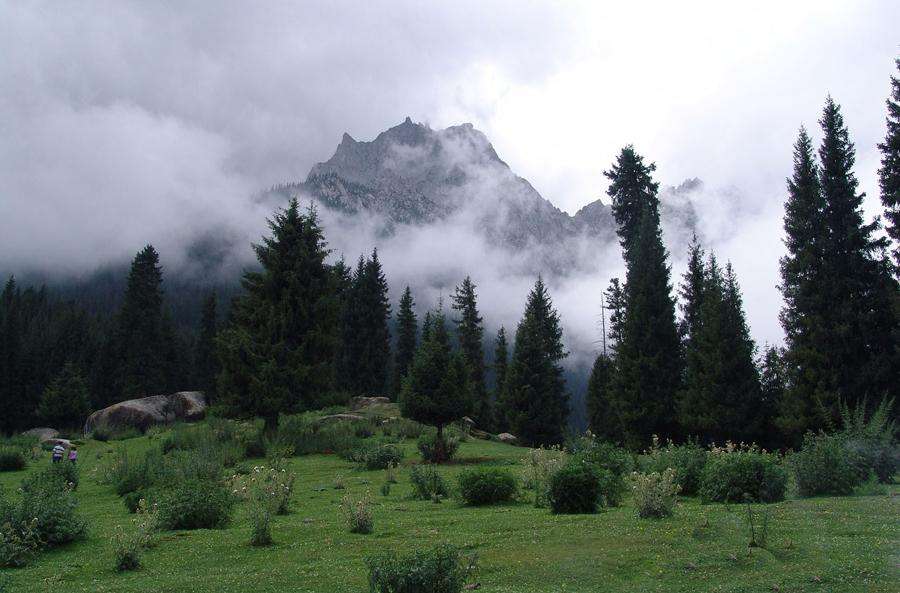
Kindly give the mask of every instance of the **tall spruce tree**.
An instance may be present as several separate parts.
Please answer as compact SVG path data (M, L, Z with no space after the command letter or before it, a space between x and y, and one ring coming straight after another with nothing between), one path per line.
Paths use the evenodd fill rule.
M610 398L610 392L613 383L615 368L613 359L606 354L601 353L595 360L589 379L586 396L586 402L589 427L592 433L604 440L612 442L621 442L622 432L617 415L612 408Z
M682 318L679 328L680 334L685 345L689 343L692 335L696 334L699 324L700 311L703 300L703 291L706 278L704 262L704 252L695 233L689 248L687 268L679 288L679 295L681 299L680 308L682 312Z
M780 318L786 339L785 367L789 370L789 385L779 405L777 424L789 443L797 444L807 429L824 426L825 418L818 403L831 390L827 360L825 356L827 328L831 322L829 297L821 290L825 280L825 250L828 237L824 217L825 204L821 191L818 166L815 160L811 139L802 127L794 147L792 177L787 180L788 196L785 206L784 224L786 255L780 259L781 282L780 287L784 300Z
M21 375L21 331L20 318L21 294L14 277L10 276L4 286L0 299L0 433L8 433L21 428L25 420L27 408Z
M527 300L525 312L517 328L514 349L507 376L505 399L503 403L510 430L525 442L534 445L549 445L561 443L568 412L568 396L565 389L565 380L560 362L567 354L562 344L562 333L559 316L542 279L538 279Z
M439 462L447 459L443 430L446 425L470 413L472 408L471 385L462 355L452 350L443 312L437 311L431 315L430 330L418 349L403 385L399 400L400 408L404 416L420 422L436 426L438 433L435 460Z
M765 348L760 365L761 408L758 416L761 420L761 435L755 440L762 446L774 449L787 445L777 429L776 419L787 390L787 375L784 362L784 352L776 346L769 346Z
M202 307L201 320L195 350L195 364L199 388L204 392L207 402L212 402L215 398L215 388L216 378L219 372L215 349L215 339L218 332L217 303L217 296L213 291L205 299Z
M386 392L390 354L390 336L388 325L390 314L387 282L377 255L377 250L373 250L372 256L367 259L360 256L350 287L346 290L343 306L341 329L341 343L338 364L339 384L344 391L352 395L363 395L382 394Z
M72 428L81 427L90 410L88 398L88 386L79 368L73 362L68 362L57 376L51 381L42 394L37 410L37 416L45 425L62 428Z
M409 285L404 291L400 301L397 317L397 339L394 369L393 387L397 396L402 388L402 382L406 375L416 352L418 327L416 315L414 311L415 305Z
M163 317L162 273L157 252L152 245L148 245L134 257L128 279L123 304L118 316L117 350L120 355L117 386L120 400L151 395L165 392L167 385L166 334Z
M613 201L613 209L627 269L624 291L625 313L621 329L622 336L616 348L616 374L610 394L611 405L621 425L624 443L631 448L639 448L650 442L651 434L673 436L676 426L673 410L680 379L680 343L675 321L675 304L671 294L670 275L666 251L662 243L657 195L658 185L650 177L655 165L645 165L641 156L629 146L624 148L612 168L604 174L612 181L608 193Z
M473 415L478 426L487 427L492 423L492 410L485 383L485 369L483 345L484 334L483 319L480 315L477 306L476 286L468 275L456 289L451 298L451 308L457 312L458 316L455 320L458 341L469 375L473 400Z
M649 212L658 226L659 214L658 183L653 181L652 174L656 167L654 163L645 164L642 156L637 153L631 144L622 149L615 162L604 174L611 182L607 192L612 199L611 210L618 226L618 233L626 264L632 260L631 256L645 212Z
M610 345L611 352L615 353L618 344L622 338L625 315L625 295L624 288L621 284L619 278L612 278L609 285L604 293L605 299L605 307L609 312L607 337Z
M879 171L879 181L882 203L885 209L885 228L893 243L893 254L895 262L895 276L900 276L900 78L891 76L892 91L891 96L887 101L887 131L884 142L878 145L882 155ZM895 64L900 72L900 59L896 59Z
M897 291L897 285L888 262L879 256L887 245L886 239L873 235L878 227L877 221L864 223L862 207L864 195L857 192L858 184L854 173L855 151L838 105L829 96L820 123L824 132L819 154L821 166L819 174L824 204L824 220L828 231L824 255L825 273L822 289L828 300L830 316L823 354L831 374L830 386L820 401L835 422L839 417L839 401L853 408L864 401L875 403L890 395L896 388L896 370L900 364L896 343L897 313L894 307Z
M485 430L493 431L508 430L508 422L504 405L508 380L509 356L509 349L507 335L505 327L501 326L498 331L495 339L493 368L495 377L495 385L492 406L492 415L490 424Z
M277 212L268 224L272 234L254 248L262 270L245 274L242 282L245 292L232 306L232 325L220 332L217 342L222 369L219 375L217 393L220 400L232 413L244 416L262 416L270 430L277 425L278 414L302 411L318 406L333 388L332 361L336 347L336 328L339 302L335 293L334 271L325 262L328 252L316 212L311 205L306 215L300 212L296 200L292 200L286 209Z

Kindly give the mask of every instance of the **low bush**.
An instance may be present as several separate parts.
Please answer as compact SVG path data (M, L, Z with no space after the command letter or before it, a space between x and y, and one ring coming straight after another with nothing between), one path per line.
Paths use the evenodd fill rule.
M38 554L42 546L35 518L29 521L18 521L14 523L7 520L0 523L0 567L22 567L28 565Z
M265 491L261 489L257 489L250 495L247 512L251 527L250 546L259 547L271 545L273 541L271 533L271 527L272 505Z
M382 425L381 429L383 435L391 437L397 437L401 439L418 439L426 429L422 424L406 418L393 418L385 421Z
M891 483L900 465L900 449L895 441L896 425L892 418L893 399L885 399L869 414L866 400L860 402L854 409L842 404L841 413L843 428L839 435L842 439L850 461L855 469L859 483L866 482L873 473L881 483Z
M392 551L367 558L366 562L369 572L369 590L373 593L458 593L462 591L469 574L475 565L474 557L467 562L458 548L448 544L444 544L428 550L418 551L411 555L401 556Z
M476 467L463 470L458 477L460 495L466 504L475 506L486 505L510 501L514 499L517 493L517 481L513 474L508 470L496 467Z
M414 465L410 471L410 480L413 487L413 497L422 500L431 500L440 497L448 497L449 490L446 482L433 465Z
M26 458L24 453L21 449L11 446L5 445L0 447L0 471L18 471L26 468Z
M639 465L644 473L661 473L670 468L674 470L676 483L681 487L681 494L692 496L697 494L703 470L707 462L708 451L695 441L689 441L685 444L677 445L670 440L665 446L661 446L658 438L654 436L652 447L641 456Z
M565 460L564 453L555 445L549 449L539 448L530 450L522 460L523 467L522 478L524 489L534 491L533 505L538 508L548 507L549 503L549 489L551 476L561 467Z
M743 502L748 499L755 502L776 502L784 499L787 482L787 473L778 456L761 450L755 446L738 446L728 442L723 448L712 448L701 476L699 494L703 502Z
M113 538L114 548L114 566L116 571L120 572L131 571L139 569L141 565L141 558L143 550L138 537L133 534L126 534L123 529L119 525Z
M632 491L636 512L640 518L659 518L671 516L673 513L680 487L676 479L676 469L668 468L661 473L655 472L647 474L634 473L632 479Z
M266 500L271 513L278 515L284 515L288 513L296 478L296 473L287 471L277 460L273 460L273 464L269 466L256 466L246 475L234 474L229 482L229 487L234 495L245 500Z
M616 507L623 501L628 489L626 478L634 468L634 459L629 452L610 443L597 440L594 436L589 433L569 443L569 447L572 454L572 463L591 464L597 471L598 484L600 496L598 503L607 506Z
M341 505L341 510L344 515L348 528L351 533L364 534L370 534L373 530L373 517L371 509L371 500L368 491L364 496L356 500L348 493L343 497Z
M355 423L349 422L338 422L322 423L318 414L307 413L301 414L280 416L276 440L288 445L292 448L294 455L302 455L322 453L336 453L341 454L359 447L364 439L357 436Z
M106 442L114 440L125 440L139 437L143 434L140 430L133 428L127 428L119 430L114 430L106 426L96 426L93 430L90 436L95 440L103 442Z
M182 529L217 529L225 527L230 519L230 514L235 500L233 496L219 484L211 481L189 480L161 491L158 498L160 528L171 530Z
M391 466L398 466L403 457L403 453L401 449L395 445L391 444L385 444L372 448L366 456L363 462L367 470L373 470L386 469Z
M793 471L800 497L808 497L822 495L847 495L853 492L854 488L861 482L857 470L851 462L845 441L841 436L809 432L804 437L801 450L789 456L789 463Z
M549 501L552 512L559 514L595 513L600 499L600 488L598 471L592 464L580 462L570 462L555 473L550 480L550 491Z
M450 435L444 434L441 441L438 440L438 436L436 432L423 433L417 440L417 447L424 461L431 463L442 463L450 460L454 458L458 450L460 442L458 438ZM442 443L442 447L438 446Z

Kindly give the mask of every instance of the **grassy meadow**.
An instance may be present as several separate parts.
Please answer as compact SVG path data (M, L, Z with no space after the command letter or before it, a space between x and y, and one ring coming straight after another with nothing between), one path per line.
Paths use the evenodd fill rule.
M237 506L227 529L163 532L138 571L120 573L113 570L113 536L118 525L129 529L133 518L110 486L98 484L92 473L119 447L136 452L153 445L163 434L109 442L87 441L80 447L81 483L77 491L80 512L89 522L87 539L42 553L29 567L0 570L0 582L7 578L6 592L141 593L152 591L209 593L344 592L368 590L365 556L387 549L410 551L449 541L477 555L477 569L470 582L489 592L761 592L765 591L891 593L900 590L900 489L896 484L887 495L801 499L791 496L782 503L752 506L755 512L769 511L767 548L748 548L747 507L740 505L704 504L682 497L673 517L660 520L638 519L630 502L592 515L552 515L548 509L534 508L524 490L521 502L490 507L465 507L455 497L440 503L410 499L409 465L420 462L414 440L401 443L406 456L388 496L381 493L385 471L363 471L335 455L312 455L288 459L288 469L298 475L290 515L273 517L274 546L256 549L248 545L250 527L243 504ZM440 470L455 485L455 475L469 464L509 465L518 475L525 449L499 443L471 439L462 444L456 461ZM350 534L338 507L346 492L361 496L368 489L373 500L374 532L369 535ZM8 491L18 486L24 476L50 462L41 458L22 471L0 473L0 486ZM343 476L344 490L334 488L336 476Z

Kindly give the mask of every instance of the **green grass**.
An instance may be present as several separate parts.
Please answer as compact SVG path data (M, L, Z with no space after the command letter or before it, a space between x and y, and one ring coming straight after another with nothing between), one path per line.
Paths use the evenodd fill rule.
M388 497L379 495L384 471L360 471L338 457L319 455L292 459L289 466L298 474L291 515L273 519L275 545L266 549L249 547L249 526L239 506L230 527L219 531L164 532L157 546L146 553L139 572L114 573L111 537L117 525L130 526L131 516L109 486L98 486L90 475L99 454L121 447L144 449L153 443L146 436L116 443L89 441L79 448L82 478L77 497L91 528L87 540L44 553L28 568L0 570L11 579L9 592L108 592L322 592L367 591L364 557L388 549L407 551L449 541L477 554L479 567L475 579L485 592L687 592L700 591L739 592L775 591L888 593L900 590L900 499L896 496L796 499L769 506L769 549L748 549L743 506L703 505L692 499L682 501L671 520L639 520L627 500L625 506L590 516L556 516L525 503L470 509L453 500L438 503L409 500L408 468L402 467ZM518 463L525 450L494 442L470 441L461 445L462 463L441 469L453 482L464 463ZM359 495L369 488L374 502L374 534L348 534L338 506L346 491ZM14 488L27 473L50 461L41 459L23 471L0 474L0 487ZM417 459L414 443L404 443L408 464ZM347 490L333 490L335 475L343 474Z

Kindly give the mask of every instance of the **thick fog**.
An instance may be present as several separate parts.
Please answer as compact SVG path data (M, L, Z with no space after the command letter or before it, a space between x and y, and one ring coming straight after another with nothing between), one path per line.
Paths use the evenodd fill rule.
M276 183L303 180L314 163L328 159L345 131L365 140L409 116L438 128L470 121L487 135L502 159L555 205L570 213L605 194L603 171L627 142L658 164L657 179L665 186L680 186L687 178L704 180L667 194L672 202L691 200L696 228L721 259L735 263L756 341L780 341L778 277L784 180L790 173L792 144L801 123L813 131L827 92L841 104L859 153L857 171L870 215L877 215L876 144L884 135L884 103L898 50L896 31L900 8L896 2L761 2L751 6L717 2L640 4L519 2L276 2L257 7L235 2L0 2L0 271L80 275L101 265L126 261L146 242L156 245L170 270L185 262L185 250L200 239L236 246L235 258L247 260L250 242L262 234L273 204L252 198ZM323 211L332 246L351 260L377 244L394 288L427 281L418 297L420 305L432 305L468 273L478 282L482 308L491 326L514 326L534 277L516 262L532 254L498 252L471 228L475 205L433 227L400 229L389 241L376 232L377 219L340 220ZM580 243L567 246L593 267L551 282L551 291L565 321L567 340L573 352L585 353L598 338L599 293L612 275L623 275L617 247ZM673 283L683 267L684 220L665 219L666 240L673 252Z

